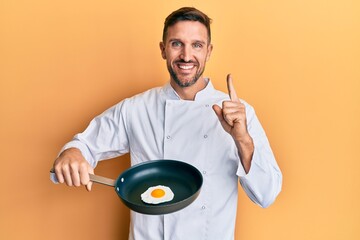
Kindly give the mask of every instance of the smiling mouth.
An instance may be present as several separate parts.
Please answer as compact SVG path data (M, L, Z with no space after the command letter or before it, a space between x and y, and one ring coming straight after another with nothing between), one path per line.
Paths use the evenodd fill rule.
M187 62L181 61L180 61L176 62L176 64L177 68L181 70L182 71L190 71L196 67L197 65L197 64L191 61Z
M178 68L185 70L189 70L194 68L196 66L192 65L186 65L178 64L178 66L177 64Z

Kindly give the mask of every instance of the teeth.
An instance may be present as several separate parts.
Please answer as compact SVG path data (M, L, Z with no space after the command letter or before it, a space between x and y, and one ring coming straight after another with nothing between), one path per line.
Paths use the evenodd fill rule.
M192 65L190 66L184 65L179 65L179 68L186 70L191 69L195 66Z

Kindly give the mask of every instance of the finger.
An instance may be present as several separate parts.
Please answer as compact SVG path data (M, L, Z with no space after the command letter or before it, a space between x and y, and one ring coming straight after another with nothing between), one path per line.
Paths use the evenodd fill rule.
M64 166L63 168L62 166L62 174L64 177L65 182L68 186L72 186L73 185L72 180L72 179L69 167L68 166Z
M231 74L228 74L227 77L227 85L229 96L231 100L232 101L236 102L240 102L238 97L237 96L235 88L234 88Z
M91 191L93 182L91 181L89 181L86 186L87 191L91 192L89 191ZM94 169L90 166L88 166L88 173L94 174Z
M240 103L242 102L237 102L229 100L226 100L222 102L222 107L224 111L224 108L242 108L244 104Z
M62 169L61 171L60 167L54 167L55 174L57 179L59 183L64 183L64 177L62 173Z
M229 112L224 114L224 118L227 123L232 126L234 126L235 123L239 123L243 121L242 120L241 113L239 112Z
M223 101L222 106L222 110L223 114L226 114L232 112L238 112L242 114L244 114L246 113L245 109L245 105L243 103L239 102L227 101Z
M231 126L228 125L224 118L223 114L223 110L217 105L213 105L213 107L212 107L218 118L222 126L225 130L225 131L229 131L231 127Z
M70 171L73 185L79 187L81 184L80 179L79 168L77 164L72 164L74 165L69 167L71 167L71 170Z
M79 169L80 181L82 185L86 185L88 184L90 180L89 176L88 165L87 163L84 163L80 165Z
M219 106L215 104L216 105L213 105L212 109L213 107L213 109L220 121L221 121L225 120L223 119L222 110Z

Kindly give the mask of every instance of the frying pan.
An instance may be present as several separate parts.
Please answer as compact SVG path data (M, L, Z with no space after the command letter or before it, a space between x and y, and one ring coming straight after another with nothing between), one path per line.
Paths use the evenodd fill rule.
M90 180L99 183L114 187L117 194L123 203L132 210L143 214L158 215L171 213L182 209L189 205L198 197L203 181L202 176L198 169L191 165L184 162L173 160L153 160L135 165L121 173L116 180L110 179L95 175L90 174ZM147 190L150 187L160 185L168 186L174 192L174 198L168 202L157 204L147 204L141 200L141 194Z

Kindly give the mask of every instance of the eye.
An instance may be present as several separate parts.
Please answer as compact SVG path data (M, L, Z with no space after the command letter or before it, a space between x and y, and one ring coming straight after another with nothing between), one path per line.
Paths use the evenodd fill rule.
M203 44L199 42L197 42L193 44L193 47L196 48L202 48L203 46Z
M182 43L178 41L172 41L171 44L172 47L178 47L182 46Z

